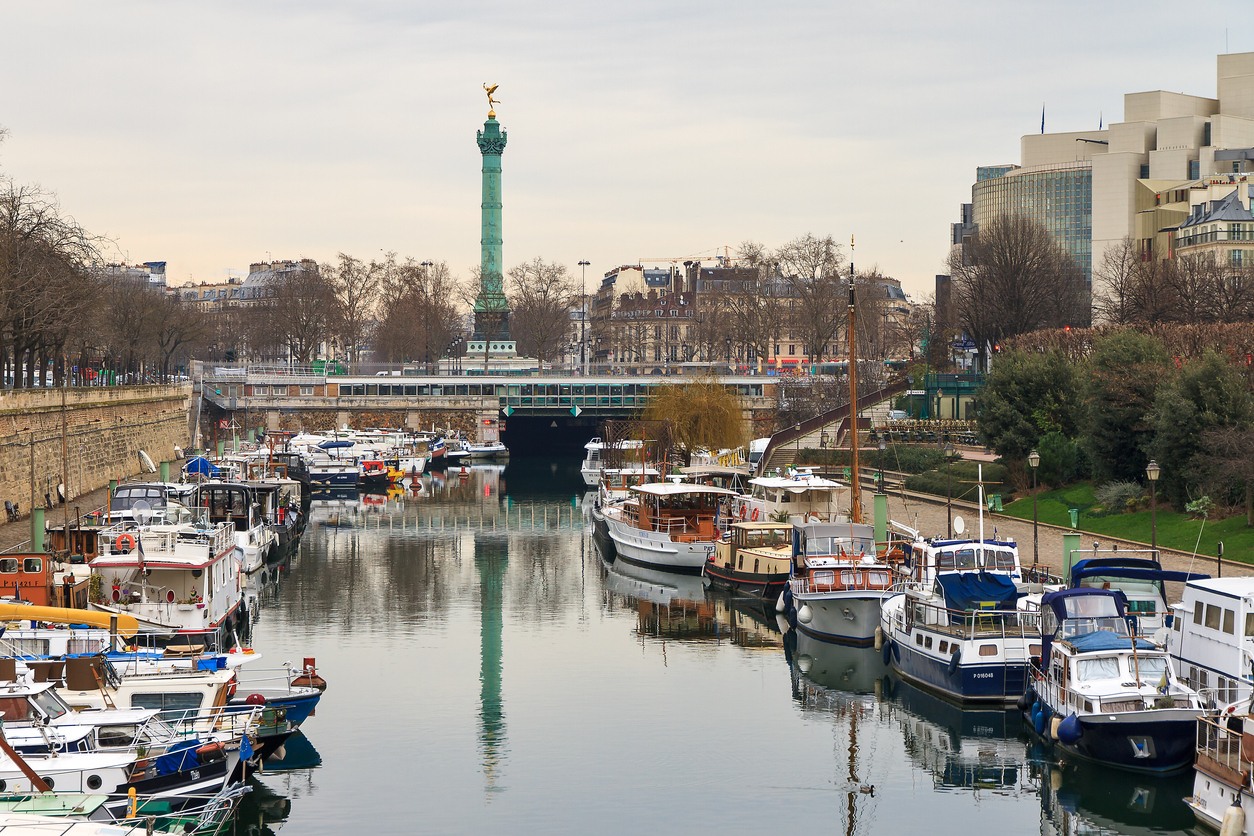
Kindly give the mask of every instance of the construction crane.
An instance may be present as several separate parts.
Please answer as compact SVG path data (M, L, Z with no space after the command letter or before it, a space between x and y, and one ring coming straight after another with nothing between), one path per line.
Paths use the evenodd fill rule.
M726 267L741 258L738 249L725 245L720 248L724 251L722 255L717 254L718 247L714 248L714 255L697 254L674 257L643 257L638 260L642 264L648 262L664 262L674 264L681 263L685 261L700 261L713 259L718 261L720 266ZM731 257L730 252L737 252L737 257Z

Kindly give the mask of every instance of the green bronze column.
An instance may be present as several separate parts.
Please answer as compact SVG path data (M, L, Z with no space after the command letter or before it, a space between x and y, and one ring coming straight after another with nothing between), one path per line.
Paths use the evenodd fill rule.
M501 170L501 158L507 142L507 133L502 130L496 119L494 110L490 110L482 131L477 132L477 142L482 158L481 249L480 289L475 301L475 332L468 350L468 355L484 357L485 363L488 356L514 356L514 343L510 341L508 325L508 304L503 289ZM494 85L489 93L489 103L496 103L491 97Z

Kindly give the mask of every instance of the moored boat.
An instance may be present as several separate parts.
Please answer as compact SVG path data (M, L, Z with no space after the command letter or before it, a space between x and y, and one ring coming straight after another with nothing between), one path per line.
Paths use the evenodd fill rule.
M881 601L893 591L895 581L893 566L878 557L873 526L853 523L810 523L794 526L790 580L780 602L800 632L820 640L856 646L871 646L881 619Z
M615 545L617 559L643 567L687 574L699 575L708 558L714 554L715 543L719 536L716 520L720 513L720 504L736 496L735 492L720 488L676 482L641 484L631 488L631 498L600 509L608 535Z
M711 584L745 594L767 598L772 605L787 585L792 561L793 526L787 524L764 522L735 522L728 527L725 533L716 543L714 553L703 567L704 574Z

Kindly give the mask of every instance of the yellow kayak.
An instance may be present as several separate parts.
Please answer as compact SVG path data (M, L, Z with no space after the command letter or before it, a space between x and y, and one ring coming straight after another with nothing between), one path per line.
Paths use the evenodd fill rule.
M28 620L67 624L86 624L106 629L110 628L112 618L116 617L119 634L128 637L135 635L138 631L138 621L135 616L79 609L0 603L0 620Z

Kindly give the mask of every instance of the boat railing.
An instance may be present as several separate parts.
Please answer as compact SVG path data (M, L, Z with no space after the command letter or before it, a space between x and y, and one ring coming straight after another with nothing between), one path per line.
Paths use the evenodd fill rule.
M929 631L946 634L961 639L994 638L1039 638L1039 612L1031 611L986 609L964 610L951 609L946 606L907 598L903 611L896 615L904 632L917 623Z
M1229 728L1227 724L1233 720L1232 715L1203 715L1198 717L1196 729L1197 735L1197 752L1199 757L1230 770L1236 775L1248 775L1252 767L1251 762L1242 753L1243 727Z
M888 567L851 565L835 567L831 570L818 570L806 577L791 577L789 583L793 594L806 594L822 592L847 591L877 591L888 593L901 582L894 581L892 572Z

